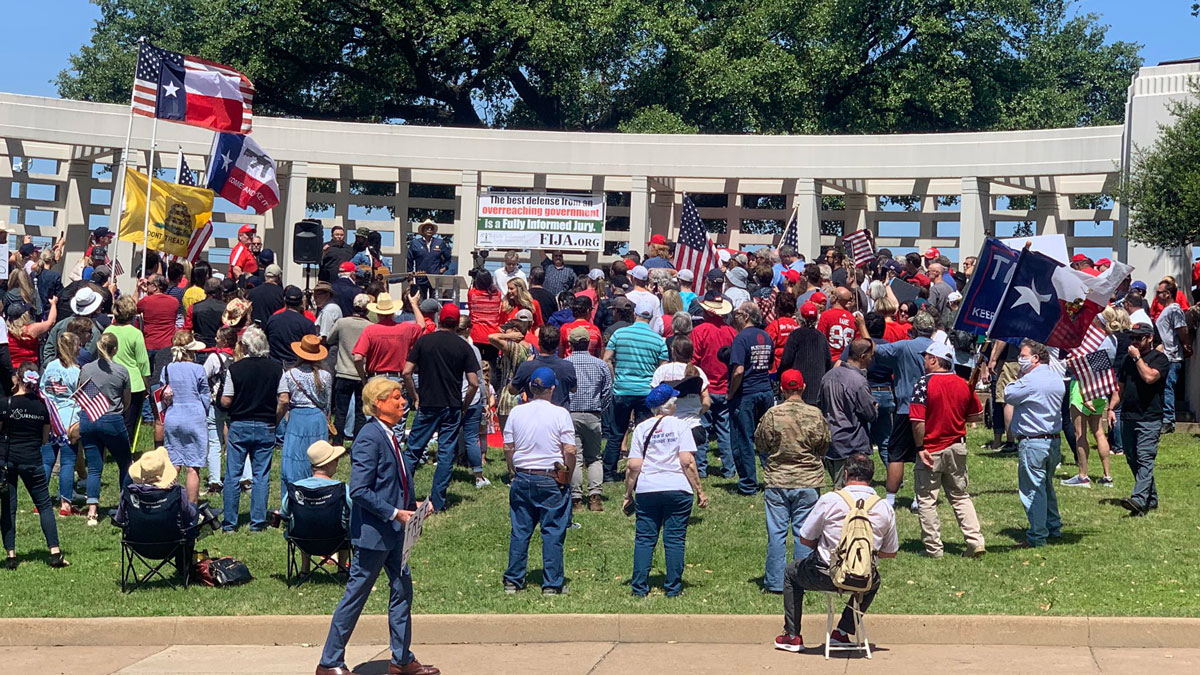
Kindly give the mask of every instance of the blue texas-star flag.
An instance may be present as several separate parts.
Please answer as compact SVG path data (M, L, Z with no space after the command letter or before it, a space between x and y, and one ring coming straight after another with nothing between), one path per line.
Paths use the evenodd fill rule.
M968 285L954 325L955 330L982 335L987 333L1011 279L1019 253L994 238L987 238L979 254L977 265Z
M1066 266L1043 254L1026 249L1022 251L1013 271L1011 281L996 314L990 334L994 338L1028 338L1054 347L1073 349L1079 346L1093 321L1111 299L1117 287L1133 271L1131 266L1118 262L1098 276L1094 277Z

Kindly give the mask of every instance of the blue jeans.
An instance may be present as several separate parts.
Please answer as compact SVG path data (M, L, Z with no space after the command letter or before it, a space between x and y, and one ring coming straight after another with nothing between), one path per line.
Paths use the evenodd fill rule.
M435 408L426 406L417 410L416 417L408 437L405 453L406 468L411 477L436 429L438 434L437 451L437 464L434 475L430 498L435 509L440 512L444 509L446 495L452 474L454 457L457 448L459 431L464 417L461 407L445 407Z
M1030 523L1026 536L1027 542L1035 547L1044 545L1048 536L1060 536L1062 525L1054 485L1054 471L1061 459L1060 438L1056 436L1052 439L1030 438L1018 441L1018 482L1021 501Z
M226 444L225 437L225 430L228 423L228 413L218 409L214 406L210 406L207 419L208 445L207 463L208 469L208 484L224 484L224 473L221 467L221 456ZM251 481L253 476L251 464L247 458L242 471L241 481L246 482Z
M482 420L483 401L481 399L480 403L470 406L462 418L462 432L461 436L467 458L473 473L482 473L483 469L482 459L483 453L479 431Z
M873 388L871 393L877 405L877 418L869 427L869 437L872 444L877 447L881 463L885 465L888 463L888 443L893 427L893 414L896 408L894 393L890 389L877 391Z
M87 504L99 504L103 463L103 453L106 449L117 464L119 472L119 487L123 489L129 482L128 470L131 463L131 454L130 441L123 416L117 413L107 413L94 422L89 421L86 415L80 416L80 438L87 461Z
M739 394L730 400L733 421L731 439L735 465L739 478L737 488L741 495L755 495L758 488L756 458L753 436L758 422L775 401L771 391L748 394Z
M1134 484L1129 500L1144 510L1158 507L1158 496L1154 476L1154 472L1162 421L1135 421L1125 420L1121 426L1122 442L1126 460L1134 476Z
M730 434L729 401L725 395L710 394L711 406L704 416L704 425L710 436L716 435L718 452L722 462L721 477L726 478L731 478L736 474L734 457L732 450Z
M60 459L60 468L58 489L60 500L69 502L74 498L75 478L75 469L77 458L77 452L73 444L65 442L57 442L53 437L49 442L43 445L41 450L45 475L48 483L51 476L53 467L56 459Z
M775 488L767 487L764 491L764 504L767 534L767 551L763 586L767 591L782 592L784 573L787 561L787 537L790 530L793 537L793 560L805 560L813 551L800 542L799 534L801 526L819 498L819 490L814 488Z
M251 490L250 531L261 531L267 527L267 507L269 496L269 482L275 442L275 432L274 425L259 421L243 421L230 421L228 432L227 459L223 492L223 530L232 531L238 527L240 499L239 480L242 467L249 458L253 468L253 485Z
M1182 362L1173 361L1169 363L1169 368L1166 377L1166 382L1164 394L1164 414L1163 424L1174 424L1176 417L1176 390L1177 382L1182 365Z
M568 488L558 485L553 477L522 473L518 470L511 483L509 497L511 526L508 565L503 576L503 580L524 588L529 546L535 527L540 524L542 543L543 571L543 588L561 588L564 583L563 551L567 528L570 518L571 503Z
M635 424L649 417L650 413L645 404L645 395L617 395L612 398L613 424L607 429L606 442L603 458L605 480L615 480L617 475L617 468L620 457L621 444L630 426L630 419L632 415Z
M692 508L693 494L680 490L672 491L640 493L636 494L636 528L631 587L634 594L644 597L649 591L648 580L654 549L661 531L664 550L666 571L664 589L668 598L681 594L687 524Z

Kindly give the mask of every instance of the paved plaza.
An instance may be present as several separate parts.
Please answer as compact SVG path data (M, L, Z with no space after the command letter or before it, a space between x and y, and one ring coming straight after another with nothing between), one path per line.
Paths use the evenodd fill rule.
M837 656L827 661L814 648L801 656L773 650L767 645L576 642L528 644L427 645L414 648L421 661L436 665L447 675L470 673L497 675L608 675L651 672L705 674L790 672L888 674L944 672L973 673L1107 673L1152 672L1158 675L1200 672L1200 648L1167 649L1003 646L997 645L877 645L872 661L856 656ZM0 647L0 659L8 672L42 674L145 674L312 673L319 653L318 646L236 646L191 645L165 647ZM351 645L346 662L364 675L381 675L387 672L388 653L385 646Z

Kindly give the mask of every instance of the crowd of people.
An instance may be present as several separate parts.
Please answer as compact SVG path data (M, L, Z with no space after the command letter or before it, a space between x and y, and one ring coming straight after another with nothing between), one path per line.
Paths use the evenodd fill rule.
M565 593L564 540L576 517L607 509L603 483L623 483L622 509L636 518L631 592L645 597L654 547L661 538L666 555L665 595L681 594L688 516L708 504L703 481L711 473L732 481L736 494L765 502L764 592L782 594L788 619L775 647L796 651L802 590L827 590L829 556L840 534L847 503L822 489L874 495L871 480L882 478L886 493L869 512L880 556L897 550L894 508L904 481L910 480L925 556L944 555L936 503L943 492L962 532L967 557L984 556L986 544L968 487L967 425L987 419L994 433L994 451L1018 455L1020 499L1029 517L1026 546L1040 546L1062 534L1053 474L1066 453L1079 467L1064 487L1115 486L1110 455L1123 453L1133 474L1129 496L1120 502L1135 517L1160 506L1153 470L1159 435L1173 430L1182 360L1190 354L1197 315L1171 277L1154 286L1128 279L1097 321L1118 383L1110 399L1085 400L1063 353L1036 342L987 341L953 327L975 260L956 265L934 248L896 258L885 248L857 267L835 247L808 261L791 246L730 253L698 280L692 270L674 270L667 240L657 235L646 250L590 270L568 265L558 251L525 268L511 251L497 270L474 268L464 303L439 300L423 274L393 294L376 243L334 227L311 294L282 283L282 270L251 226L244 226L228 265L163 260L152 253L132 295L117 291L107 250L112 234L99 227L80 263L64 277L57 269L63 250L23 244L11 258L0 359L6 395L0 410L7 446L3 533L9 568L17 565L14 522L19 479L36 505L53 566L64 566L53 514L97 523L104 472L115 467L118 486L138 484L133 455L140 434L154 434L190 504L220 494L222 530L238 530L240 493L250 492L249 530L268 528L271 466L278 451L281 498L290 485L333 480L329 467L351 442L354 543L383 553L366 558L343 602L360 607L379 569L388 568L394 593L409 597L412 583L391 554L397 530L416 508L410 477L424 463L434 464L430 503L443 512L456 461L470 467L476 489L492 487L484 475L489 433L500 433L509 476L510 549L502 587L512 594L525 588L528 547L536 527L543 537L543 594ZM450 249L427 220L409 247L409 268L427 274L445 273ZM383 480L384 463L400 478L389 497L354 482ZM352 606L333 626L344 646L357 616ZM1072 267L1097 275L1109 263L1076 255ZM1089 433L1100 457L1102 476L1088 474ZM336 673L342 654L327 647L321 672ZM849 644L854 618L847 613L834 637ZM428 675L403 647L397 666ZM918 288L914 299L897 298L896 279ZM49 490L57 466L57 506ZM369 477L359 461L375 456Z

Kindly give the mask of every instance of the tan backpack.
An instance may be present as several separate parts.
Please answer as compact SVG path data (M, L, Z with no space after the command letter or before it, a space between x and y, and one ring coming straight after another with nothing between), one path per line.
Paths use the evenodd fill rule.
M843 591L862 592L870 589L873 583L876 567L876 556L873 528L869 518L869 512L881 499L876 495L857 499L848 491L844 489L836 492L848 504L849 510L844 519L841 536L836 547L832 553L829 568L829 575L835 587Z

